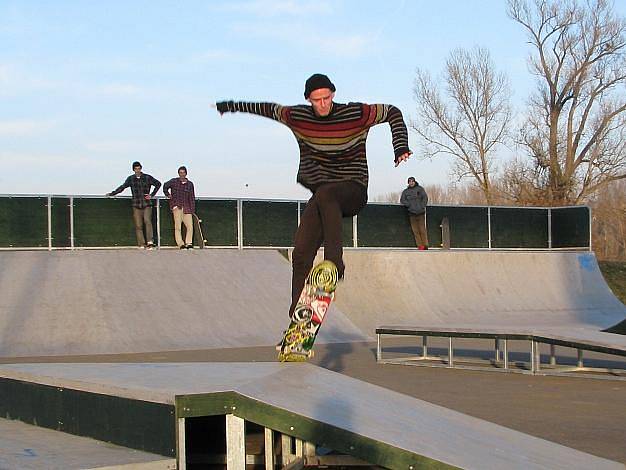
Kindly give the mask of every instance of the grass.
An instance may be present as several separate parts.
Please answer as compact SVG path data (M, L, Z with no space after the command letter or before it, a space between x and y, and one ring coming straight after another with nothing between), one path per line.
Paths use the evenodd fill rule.
M607 283L617 298L626 305L626 262L608 261L600 261L599 264L600 269ZM622 334L626 334L626 320L607 330L608 332Z
M607 283L615 295L620 301L626 305L626 262L612 261L600 261L599 264L600 269Z

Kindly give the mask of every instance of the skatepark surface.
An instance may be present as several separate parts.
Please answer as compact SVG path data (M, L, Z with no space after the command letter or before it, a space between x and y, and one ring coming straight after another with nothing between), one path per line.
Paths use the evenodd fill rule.
M590 252L514 252L371 250L346 250L346 279L339 287L336 300L318 338L313 364L357 379L607 459L626 463L626 382L560 377L546 377L376 364L375 359L374 329L381 324L537 328L595 336L626 318L626 308L610 292ZM289 262L275 250L130 251L91 251L61 252L0 252L0 363L101 362L256 362L276 360L273 345L286 325L290 276ZM408 340L396 339L398 348L406 347Z
M31 252L0 252L0 357L127 353L275 345L286 324L289 302L290 264L275 250L224 250L182 252L173 250L145 251L134 250ZM594 255L588 252L516 252L364 250L346 250L346 280L339 285L333 308L318 337L319 344L373 340L375 328L381 325L406 325L514 327L601 331L626 319L626 307L611 293L599 270Z

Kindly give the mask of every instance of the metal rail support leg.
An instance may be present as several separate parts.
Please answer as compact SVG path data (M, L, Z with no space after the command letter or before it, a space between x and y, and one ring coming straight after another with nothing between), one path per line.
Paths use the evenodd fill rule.
M541 357L540 344L542 343L536 342L535 343L535 353L536 357L535 362L535 372L539 372L541 368Z
M495 360L496 362L500 362L501 359L500 342L499 338L497 338L496 337L494 346L495 350Z
M578 356L577 361L577 367L579 368L583 368L584 366L583 355L583 351L582 349L578 349L577 352L578 353L577 356Z
M377 335L377 351L376 356L377 362L380 362L382 359L382 353L381 340L381 336L379 332Z
M536 365L537 353L536 355L537 346L536 342L533 340L531 340L530 363L531 373L535 374L537 371L537 363Z
M507 370L508 370L509 363L508 358L508 341L509 340L505 339L503 341L503 351L504 369Z
M448 358L448 367L454 367L453 354L453 338L451 337L449 337Z
M556 358L555 349L556 349L554 344L551 344L550 347L550 365L552 366L556 365Z
M427 358L428 354L428 336L424 336L426 335L422 336L422 356L424 359Z

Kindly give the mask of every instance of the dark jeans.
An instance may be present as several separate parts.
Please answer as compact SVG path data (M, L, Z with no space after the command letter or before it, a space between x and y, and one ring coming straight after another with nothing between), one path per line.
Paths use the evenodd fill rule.
M295 243L292 258L292 300L289 312L290 317L301 293L306 278L313 264L317 251L324 244L324 258L333 262L338 267L339 277L343 276L345 268L342 258L343 251L342 244L342 218L356 215L367 203L367 188L355 182L326 183L317 189L308 202L301 216L300 223L295 235Z

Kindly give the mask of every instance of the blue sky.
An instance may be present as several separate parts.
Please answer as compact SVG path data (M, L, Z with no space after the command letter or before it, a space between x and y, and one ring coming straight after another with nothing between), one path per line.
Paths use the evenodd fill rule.
M498 68L508 74L514 90L514 104L520 112L533 81L525 66L529 49L521 28L506 16L504 0L390 1L337 0L161 1L72 1L0 0L0 193L102 194L119 185L130 172L131 161L140 159L146 172L163 181L175 176L178 165L185 164L200 196L224 197L307 198L309 193L294 183L299 159L296 142L288 129L267 119L241 114L220 116L208 105L220 99L234 99L295 104L305 102L302 95L305 78L318 71L329 75L337 87L336 102L360 101L396 104L408 120L415 116L412 88L417 66L439 74L450 50L459 47L487 46ZM422 184L445 184L449 179L449 160L423 161L415 158L395 169L388 126L374 127L369 137L370 197L404 188L406 177L414 174ZM415 134L409 136L413 151L420 154ZM625 15L626 4L616 8Z

